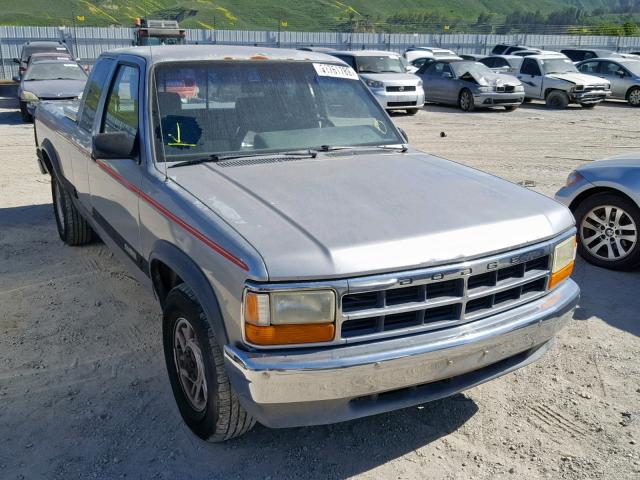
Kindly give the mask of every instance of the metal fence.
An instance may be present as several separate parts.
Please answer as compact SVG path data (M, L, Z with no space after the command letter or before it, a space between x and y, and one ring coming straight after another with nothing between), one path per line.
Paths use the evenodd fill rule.
M620 52L640 51L640 37L522 34L468 34L446 33L439 34L318 32L219 30L187 29L187 39L189 43L204 43L292 48L303 46L317 46L341 49L378 49L402 52L408 47L417 45L449 48L461 53L487 54L497 43L523 44L553 50L569 47L602 48ZM12 59L20 55L21 45L27 41L40 40L60 40L66 43L71 51L84 62L91 63L104 51L132 45L133 29L123 27L26 27L0 26L0 79L9 79L17 73L17 66Z

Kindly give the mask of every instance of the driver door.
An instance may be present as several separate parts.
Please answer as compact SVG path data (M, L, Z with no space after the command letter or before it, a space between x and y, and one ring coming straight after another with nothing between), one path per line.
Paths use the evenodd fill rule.
M104 101L100 116L95 122L94 133L123 132L135 139L135 151L131 158L113 159L104 159L92 157L89 163L89 176L90 198L93 217L115 243L141 268L144 263L140 254L141 244L139 229L139 190L142 174L142 161L139 144L140 106L139 100L142 96L142 88L141 73L144 67L133 60L129 62L121 62L117 65Z
M521 82L523 84L525 92L525 97L530 98L542 98L543 76L537 61L530 58L525 58L521 66L520 73L516 76Z
M612 61L602 61L600 64L600 73L597 75L610 82L611 86L612 96L618 98L625 98L627 90L631 85L630 76L622 66Z

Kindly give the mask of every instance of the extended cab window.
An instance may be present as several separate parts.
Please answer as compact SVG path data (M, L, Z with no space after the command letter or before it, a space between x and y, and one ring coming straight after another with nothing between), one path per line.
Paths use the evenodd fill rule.
M522 65L521 69L521 73L523 74L535 76L540 76L541 72L539 67L537 61L533 59L525 58Z
M91 131L93 126L94 121L99 102L108 76L111 70L112 64L112 59L99 59L92 71L83 93L83 106L79 123L79 127L87 131Z
M106 109L102 128L100 132L125 132L134 137L137 135L138 127L139 72L137 68L126 65L120 65L116 74L106 101Z

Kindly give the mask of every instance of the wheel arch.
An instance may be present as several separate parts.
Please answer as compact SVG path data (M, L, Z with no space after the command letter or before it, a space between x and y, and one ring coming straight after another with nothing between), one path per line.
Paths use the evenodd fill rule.
M633 86L629 87L625 94L625 99L628 101L630 93L635 89L640 89L640 85L631 85Z
M620 190L616 189L612 187L600 186L596 186L582 192L573 199L569 206L570 210L575 213L576 210L580 204L588 198L595 195L602 193L609 193L617 195L630 201L633 203L636 203L631 197L624 192Z
M49 139L44 139L40 145L40 150L43 161L50 175L54 174L59 177L61 176L60 165L60 161L59 157L55 148Z
M191 287L210 322L218 343L223 345L228 343L228 337L217 297L212 286L205 275L193 259L175 245L161 239L154 245L149 260L149 272L154 292L162 307L170 290L178 284L185 283Z

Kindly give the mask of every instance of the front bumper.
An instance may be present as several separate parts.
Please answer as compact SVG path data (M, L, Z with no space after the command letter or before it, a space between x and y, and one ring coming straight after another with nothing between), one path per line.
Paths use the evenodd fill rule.
M495 92L474 94L474 102L477 107L508 106L519 106L524 100L524 91L520 92L501 93Z
M572 280L568 280L544 297L506 312L453 328L383 341L308 351L266 352L248 352L234 346L225 346L225 366L231 382L245 408L262 424L275 428L334 423L411 406L449 396L522 367L538 359L551 346L554 336L568 321L579 297L579 288Z
M575 92L571 94L571 100L578 103L583 104L588 104L597 103L601 102L611 95L611 90L592 90L585 92Z
M384 87L380 89L374 88L370 89L380 104L387 110L405 110L408 108L423 108L425 99L423 87L417 86L415 91L405 92L387 92Z

